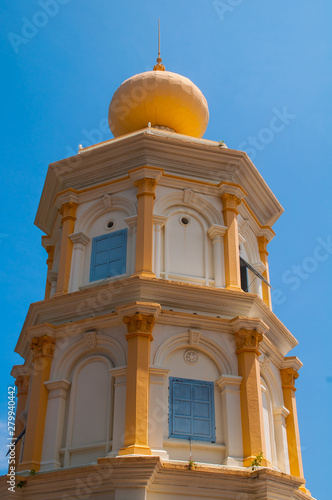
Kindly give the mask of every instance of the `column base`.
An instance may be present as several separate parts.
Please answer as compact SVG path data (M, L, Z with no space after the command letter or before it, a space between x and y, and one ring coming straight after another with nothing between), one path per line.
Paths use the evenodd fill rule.
M54 293L51 298L54 298L62 296L68 294L68 292L64 291L59 291L55 293Z
M243 460L243 466L246 467L251 467L252 465L253 460L257 457L253 456L251 456L244 459ZM260 467L265 467L272 468L272 464L264 458L263 458L261 462Z
M131 455L152 455L152 452L149 446L143 445L129 445L131 446L124 447L119 450L118 455L118 456Z
M227 291L228 290L232 290L240 292L244 292L243 291L241 288L234 285L230 285L226 286Z
M140 272L136 272L132 275L135 276L137 276L151 278L155 278L156 276L153 272L143 271L138 271Z
M36 462L37 463L31 462L21 462L17 467L17 472L26 472L26 471L30 472L31 470L35 470L37 473L40 469L40 463Z

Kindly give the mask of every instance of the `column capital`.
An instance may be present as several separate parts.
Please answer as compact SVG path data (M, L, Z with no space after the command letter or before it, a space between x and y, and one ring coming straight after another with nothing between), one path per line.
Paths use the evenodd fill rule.
M49 260L50 259L53 259L53 257L55 249L55 245L46 245L46 247L45 248L48 255Z
M19 395L28 393L30 377L29 375L22 375L18 376L15 382L15 384L17 387L17 394Z
M226 211L232 211L238 214L237 206L241 203L241 199L239 198L234 194L226 192L224 192L221 196L221 197L223 204L223 212Z
M153 215L153 222L155 226L159 225L161 229L166 223L168 219L169 218L164 216L158 215Z
M38 337L33 337L31 341L31 348L33 355L34 359L41 356L48 358L53 358L54 351L55 347L55 341L54 337L51 337L47 335L43 335Z
M257 237L259 252L261 254L269 255L269 254L267 250L267 245L269 242L268 238L266 236L262 235Z
M77 203L73 201L68 201L64 203L63 203L60 209L60 213L62 216L62 223L66 221L67 220L71 220L75 221L76 219L76 212L78 204L79 203Z
M209 229L208 230L208 235L213 241L217 239L221 239L225 234L226 230L227 232L227 227L218 225L211 225Z
M85 246L87 245L90 240L90 238L82 232L77 232L79 233L74 233L69 235L70 240L75 244L81 244Z
M287 367L289 368L284 368L280 370L281 377L282 383L282 388L285 389L290 389L294 391L296 391L295 385L295 381L299 376L298 372L293 368L291 367Z
M237 347L236 354L239 354L243 352L255 352L258 356L260 355L259 348L259 344L263 339L263 335L254 329L251 330L241 329L234 333Z
M154 200L155 198L155 189L157 182L158 181L154 178L144 177L136 180L134 184L138 189L137 198L141 197L142 196L152 196Z
M148 337L153 340L152 336L152 332L155 321L154 315L144 314L137 312L130 316L124 316L123 321L126 324L128 333L126 337L127 339L133 336L143 336Z

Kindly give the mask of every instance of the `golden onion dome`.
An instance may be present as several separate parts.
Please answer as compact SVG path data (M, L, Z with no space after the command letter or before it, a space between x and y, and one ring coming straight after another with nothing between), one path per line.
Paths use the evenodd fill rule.
M198 87L189 78L165 70L160 60L153 70L138 74L124 81L116 91L110 104L108 121L112 134L116 137L148 127L149 123L156 128L161 128L194 137L202 137L208 124L209 114L207 101Z

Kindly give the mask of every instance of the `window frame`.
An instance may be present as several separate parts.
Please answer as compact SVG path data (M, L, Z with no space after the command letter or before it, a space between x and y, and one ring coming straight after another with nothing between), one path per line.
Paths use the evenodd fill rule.
M109 233L103 234L92 238L91 251L90 267L89 280L90 283L118 276L122 276L126 274L127 268L127 228L125 228L120 230ZM118 274L113 274L101 277L95 278L95 269L96 265L95 261L96 255L96 247L97 243L103 239L109 240L108 247L108 252L111 250L110 245L111 239L119 235L123 235L123 245L122 266L122 270L124 271ZM111 262L108 258L107 266Z
M214 390L214 382L209 381L205 381L193 379L189 379L178 377L170 377L169 380L169 438L192 440L193 441L203 441L205 442L216 443L215 415ZM196 435L192 432L191 434L182 434L174 432L174 425L173 420L175 415L174 410L174 392L173 383L177 381L185 383L189 383L193 386L194 385L201 385L209 388L209 407L210 413L209 417L211 429L210 435L207 437ZM190 419L193 420L192 411L191 409ZM191 393L191 405L193 401Z

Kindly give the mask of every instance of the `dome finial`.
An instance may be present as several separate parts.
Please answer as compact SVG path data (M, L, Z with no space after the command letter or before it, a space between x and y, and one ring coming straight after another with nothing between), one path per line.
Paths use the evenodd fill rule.
M158 19L158 54L157 63L154 67L153 70L165 71L165 67L162 63L162 60L160 50L160 19Z

